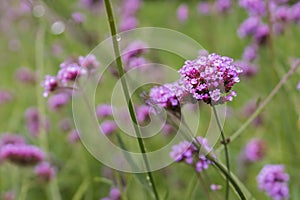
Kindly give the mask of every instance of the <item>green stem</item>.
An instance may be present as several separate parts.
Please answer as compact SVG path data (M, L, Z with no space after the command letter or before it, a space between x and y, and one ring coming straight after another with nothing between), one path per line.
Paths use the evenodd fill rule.
M230 182L235 189L239 196L242 200L246 200L246 198L239 186L237 182L229 175L231 174L228 174L228 170L227 169L223 167L223 165L218 162L218 161L208 154L206 157L215 165L213 166L216 166L221 172Z
M229 198L229 178L227 177L230 177L230 163L229 156L228 143L225 136L224 132L221 126L220 122L216 109L214 105L212 105L213 110L214 114L219 130L221 134L222 140L223 146L224 144L225 152L226 166L227 168L228 176L226 176L226 182L225 199L228 200Z
M149 162L146 155L146 151L143 140L141 137L141 135L133 106L133 104L130 98L130 97L126 80L124 77L124 71L122 61L120 55L120 51L118 43L116 36L117 36L117 32L114 18L111 4L110 0L104 0L105 4L106 11L110 28L112 39L114 52L118 69L120 76L122 86L126 101L128 102L128 107L133 124L136 135L141 152L143 154L143 158L146 168L148 172L147 172L149 179L155 198L155 199L159 200L159 198L155 183L152 174L150 170Z

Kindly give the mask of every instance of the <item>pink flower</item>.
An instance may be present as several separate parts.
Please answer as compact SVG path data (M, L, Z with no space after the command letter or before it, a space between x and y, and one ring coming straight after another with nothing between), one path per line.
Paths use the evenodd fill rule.
M45 182L49 182L56 174L56 171L54 167L52 166L47 162L42 162L36 166L34 170L35 173L39 179Z
M178 7L177 12L177 17L179 21L184 22L188 19L188 16L189 10L186 4L182 4Z
M15 164L22 166L31 166L36 164L44 159L45 155L43 151L39 148L35 146L29 145L19 145L7 144L1 148L0 155L0 159L7 160L8 160Z

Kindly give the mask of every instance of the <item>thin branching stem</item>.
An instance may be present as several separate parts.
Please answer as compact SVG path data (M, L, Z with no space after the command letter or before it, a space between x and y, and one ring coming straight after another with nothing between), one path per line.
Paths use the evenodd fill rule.
M214 114L219 130L221 134L222 140L223 146L224 144L225 153L225 157L227 170L228 176L226 176L226 184L225 195L225 199L228 200L229 198L229 178L228 178L230 175L230 163L229 156L228 143L225 136L223 129L220 123L220 122L216 109L214 105L212 105L213 110Z

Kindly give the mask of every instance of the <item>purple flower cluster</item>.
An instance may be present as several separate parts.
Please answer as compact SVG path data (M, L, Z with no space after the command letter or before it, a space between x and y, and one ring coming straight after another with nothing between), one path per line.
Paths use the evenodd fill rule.
M70 96L68 94L64 93L57 93L59 94L55 94L50 97L49 96L48 102L48 106L50 110L55 111L59 110L62 107L67 104L68 104L69 100L70 100Z
M144 57L140 56L148 51L147 47L148 48L147 44L141 41L135 41L131 43L124 49L124 50L122 54L122 59L124 63L125 67L124 68L125 71L129 71L129 70L134 68L139 67L146 63L146 59Z
M287 4L288 0L270 0L268 4L264 1L258 0L239 0L239 5L246 10L249 16L240 26L237 31L240 38L248 37L252 38L252 46L257 46L265 45L269 39L271 33L275 33L272 35L281 35L289 24L294 23L300 23L300 4L299 2L293 5ZM244 61L249 62L254 61L256 57L257 51L247 48L244 53L243 57ZM269 26L267 25L266 21L270 21L272 24L272 30L269 30ZM267 10L269 10L270 14L270 19L265 19L268 17Z
M180 103L188 93L184 87L178 82L173 82L175 83L165 84L161 86L155 86L150 90L149 95L149 99L145 101L150 106L158 106L159 108L163 108L171 110L178 110L180 107Z
M255 162L261 160L265 157L266 153L266 144L263 140L256 138L252 139L247 143L247 144L244 150L244 159L248 162Z
M102 133L106 135L110 135L117 130L117 126L115 122L112 120L106 120L100 124L100 128Z
M0 105L3 104L5 104L11 102L13 99L13 94L10 92L6 90L0 90Z
M34 171L36 175L40 180L44 182L48 182L54 178L56 174L56 171L54 167L49 164L51 163L46 162L42 162L36 166L34 170Z
M203 15L216 14L225 14L229 13L232 7L232 0L216 0L212 2L211 3L207 1L200 1L197 7L198 12Z
M137 18L136 17L137 12L140 8L142 3L141 0L124 0L120 10L121 17L119 25L119 29L121 32L136 28L138 24L139 23Z
M188 18L189 10L187 5L186 4L182 4L178 7L177 12L177 19L181 22L185 22Z
M0 144L0 148L5 145L9 144L18 145L25 145L26 143L26 141L24 137L20 135L8 133L5 133L1 135Z
M66 87L70 86L69 83L72 86L77 77L79 77L89 73L93 73L96 68L100 66L94 55L90 54L85 57L79 56L80 57L76 60L78 61L68 60L60 64L60 69L57 74L57 76L53 76L47 75L41 85L44 87L44 97L46 97L52 92L56 91L57 89Z
M187 60L184 65L180 70L181 77L181 81L184 86L188 92L192 94L195 99L204 101L205 103L214 105L224 103L228 101L232 101L233 97L236 96L236 92L231 90L235 83L239 83L239 74L243 71L233 63L233 59L225 56L221 56L214 53L207 56L201 56L194 60Z
M207 153L211 151L212 149L209 144L207 139L199 136L196 139L195 143L198 144L199 142L201 150L200 148L199 150L196 145L193 143L187 141L183 141L178 144L173 146L171 151L170 153L170 157L176 162L181 162L183 161L188 164L194 166L197 172L200 172L208 168L211 163L211 161L206 158L205 154L202 153L204 148L204 152Z
M17 69L15 73L15 76L18 81L25 84L34 84L36 81L36 76L34 72L30 69L26 67L21 67Z
M39 148L35 146L31 145L22 144L18 145L12 144L8 144L3 146L2 145L0 152L0 160L7 160L11 161L11 162L21 166L31 166L36 164L43 160L45 156L44 152Z
M100 200L120 200L121 198L121 194L119 189L115 187L111 188L111 189L108 197L105 197Z
M285 169L283 165L265 165L260 172L257 177L257 181L259 189L265 191L268 196L275 200L282 200L287 199L289 195L289 191L288 186L289 176L285 171Z
M78 130L75 129L73 130L69 133L68 138L67 138L69 143L75 143L79 141L80 139L79 133Z
M39 113L36 107L30 107L25 111L25 115L26 125L28 130L31 135L35 137L40 133L40 129L43 128L47 131L49 128L49 120L46 118L42 119L42 118Z

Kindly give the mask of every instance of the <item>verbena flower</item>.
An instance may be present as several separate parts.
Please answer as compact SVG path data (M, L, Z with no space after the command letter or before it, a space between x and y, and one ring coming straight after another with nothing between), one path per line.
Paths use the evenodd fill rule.
M4 146L3 146L0 151L0 158L4 160L8 160L15 164L22 166L31 166L36 164L44 159L45 155L43 151L39 148L35 146L31 145L18 145L8 144Z
M117 126L115 122L111 120L107 120L105 121L100 124L100 128L103 134L108 135L110 135L117 130Z
M3 104L4 104L8 103L12 101L14 97L12 93L10 91L4 90L0 90L0 105Z
M175 83L165 84L161 86L155 86L150 90L149 95L149 99L145 101L148 105L153 106L157 106L160 108L164 108L166 109L178 111L180 107L180 103L188 94L188 93L184 87L178 82L173 82Z
M256 44L252 44L252 45L247 46L244 51L243 56L243 60L246 61L250 62L255 60L257 57L258 46Z
M113 115L112 105L108 104L101 104L97 106L96 110L96 114L99 119L101 119L105 117L108 117Z
M188 164L193 166L197 172L200 172L208 168L211 163L211 161L206 158L206 154L212 151L212 147L210 147L210 146L207 139L200 136L198 136L192 144L192 142L184 141L180 142L179 144L175 145L172 147L172 151L170 152L170 156L175 162L179 162L183 161Z
M288 184L289 180L289 175L285 172L285 168L284 165L272 165L268 164L270 165L265 165L260 172L257 177L257 181L259 189L263 190L270 197L275 200L283 200L288 198L289 194Z
M178 7L177 12L177 19L182 22L185 22L188 18L189 10L186 4L182 4Z
M64 93L57 93L59 94L52 95L48 100L48 105L49 109L55 111L59 109L68 103L70 99L69 95Z
M260 18L255 16L254 16L247 18L239 27L237 32L238 32L239 37L244 38L244 37L254 35L256 32L261 23L262 23Z
M36 166L34 170L34 171L36 175L40 180L44 182L48 182L54 178L56 174L56 171L54 167L49 164L51 163L46 162L42 162Z
M249 162L255 162L261 160L265 157L266 153L266 144L263 140L256 138L254 138L249 141L245 147L244 152L244 159Z
M198 4L197 9L199 13L203 15L207 15L209 14L211 10L211 6L208 2L204 2L200 1Z
M86 20L85 15L80 12L73 12L71 16L73 21L78 24L81 24Z
M67 138L69 143L75 143L79 141L80 139L79 133L78 130L75 129L73 130L69 133L68 138Z
M112 187L109 193L109 196L107 197L102 198L101 200L121 200L121 193L119 189L115 187Z
M230 11L232 4L231 0L216 0L214 4L214 6L217 12L220 13L225 13Z
M58 78L54 76L47 75L41 85L42 85L43 88L44 86L44 94L43 92L44 97L48 97L49 93L53 92L54 91L58 88L59 84Z
M78 59L78 64L82 67L92 71L100 66L100 64L97 60L95 55L91 54L88 55L84 57L85 56L79 56Z
M258 67L254 64L244 60L238 60L234 62L237 66L239 66L242 71L241 76L247 77L249 77L247 78L252 77L257 74L258 70Z
M15 76L18 81L22 83L29 84L34 84L36 81L36 76L34 72L30 69L26 67L21 67L17 69L15 73Z
M260 0L239 0L239 6L247 10L249 13L250 14L254 16L257 15L262 16L266 14L266 9L265 2Z
M5 133L1 135L0 144L0 148L5 145L11 144L16 145L25 145L27 143L25 139L22 135L13 134L9 133Z
M214 53L207 56L201 56L194 60L187 60L184 65L179 71L181 75L181 82L188 92L192 94L195 99L199 101L201 100L208 104L212 104L212 105L224 103L228 101L232 101L233 97L236 96L236 92L231 90L235 83L237 83L240 81L239 74L243 71L233 63L233 59L225 56L221 56Z
M36 137L39 133L41 128L44 128L47 132L49 128L49 119L47 118L42 118L39 113L38 109L35 107L29 107L25 112L25 118L26 124L28 131L32 136Z

